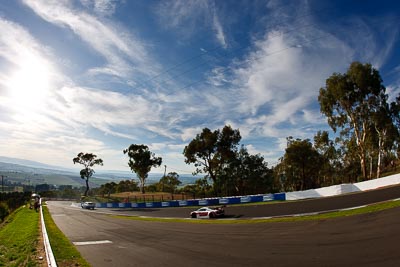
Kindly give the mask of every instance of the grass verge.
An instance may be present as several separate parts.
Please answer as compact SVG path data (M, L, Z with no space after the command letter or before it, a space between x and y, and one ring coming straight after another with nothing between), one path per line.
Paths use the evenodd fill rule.
M43 214L46 227L52 249L54 255L58 266L60 267L69 266L90 266L75 247L58 228L54 222L46 206L43 206Z
M362 214L377 212L396 207L400 207L400 200L395 201L391 201L374 204L365 207L348 210L340 211L328 212L315 215L293 216L284 217L280 217L253 219L233 219L235 220L227 219L208 220L206 219L192 219L170 218L156 218L136 216L132 216L110 215L109 216L116 218L147 221L162 222L194 223L201 224L248 224L259 223L282 222L295 222L299 221L322 220L331 219L341 217L352 216Z
M7 218L0 229L0 266L39 266L37 255L37 250L39 239L39 213L24 206L18 209Z

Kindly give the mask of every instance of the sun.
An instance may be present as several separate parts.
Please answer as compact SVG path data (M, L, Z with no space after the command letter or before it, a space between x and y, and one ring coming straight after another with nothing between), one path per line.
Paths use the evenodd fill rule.
M21 111L30 111L43 106L47 95L48 95L50 86L50 72L46 62L40 59L39 57L32 56L25 59L19 65L18 69L13 72L9 78L7 83L10 99L13 103L13 105Z

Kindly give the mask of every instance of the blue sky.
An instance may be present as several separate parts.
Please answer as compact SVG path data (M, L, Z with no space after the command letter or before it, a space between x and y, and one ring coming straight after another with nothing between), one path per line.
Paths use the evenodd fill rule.
M329 130L326 120L319 112L318 91L333 72L344 73L352 61L368 62L379 70L391 99L400 93L400 2L392 0L315 1L252 1L226 0L222 1L88 0L73 1L1 0L0 8L0 155L32 160L73 169L72 158L82 151L94 153L104 160L103 170L128 170L126 156L121 152L131 144L146 144L157 156L161 156L168 172L175 171L181 174L191 173L195 167L184 164L183 149L203 128L219 129L228 124L241 132L243 145L253 154L260 153L272 167L283 154L288 136L312 139L318 130ZM163 167L152 171L163 172Z

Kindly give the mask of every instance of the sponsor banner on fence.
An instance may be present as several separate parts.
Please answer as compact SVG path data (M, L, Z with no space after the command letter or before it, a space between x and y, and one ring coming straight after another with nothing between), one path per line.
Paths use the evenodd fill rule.
M221 198L220 200L219 198L219 204L229 204L229 199L225 198Z
M251 201L251 197L249 196L243 196L245 197L241 197L240 200L241 203L247 203Z
M208 205L208 200L204 199L200 200L199 201L199 205L202 206Z
M273 201L274 199L274 198L273 194L269 194L267 195L263 195L263 199L264 203L266 201Z

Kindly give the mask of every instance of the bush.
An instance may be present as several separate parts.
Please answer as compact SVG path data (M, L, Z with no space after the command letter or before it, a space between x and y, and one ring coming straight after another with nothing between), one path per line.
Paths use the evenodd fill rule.
M8 204L2 203L0 203L0 222L3 222L5 218L9 215L9 209L7 205Z

